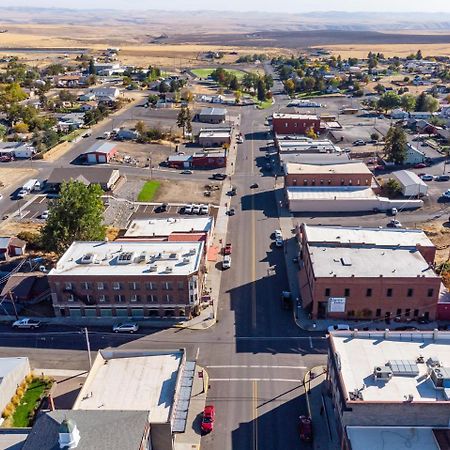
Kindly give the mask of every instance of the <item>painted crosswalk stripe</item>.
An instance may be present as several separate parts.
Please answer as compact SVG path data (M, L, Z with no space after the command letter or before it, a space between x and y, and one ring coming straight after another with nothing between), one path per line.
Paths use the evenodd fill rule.
M232 368L253 368L258 369L263 368L284 369L307 369L307 367L305 366L296 366L276 365L207 365L207 368L211 369Z
M297 383L302 384L302 380L298 379L294 379L274 378L209 378L209 381L214 382L255 382L253 381L262 382L284 382Z

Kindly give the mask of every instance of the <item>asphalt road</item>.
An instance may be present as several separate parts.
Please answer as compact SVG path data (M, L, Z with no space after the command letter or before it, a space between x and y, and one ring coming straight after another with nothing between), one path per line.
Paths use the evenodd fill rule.
M217 325L205 331L193 331L181 329L150 330L134 335L117 335L106 329L96 328L90 330L89 338L92 351L107 347L130 349L186 348L188 359L195 359L209 371L208 402L216 405L217 417L214 432L203 438L202 449L294 449L300 446L297 428L297 418L305 409L301 381L308 368L326 363L326 341L324 336L307 334L295 326L291 312L281 309L280 292L288 286L283 249L275 248L270 234L279 227L273 187L274 179L272 175L261 170L266 146L266 128L262 125L270 110L259 111L250 106L242 110L241 132L245 135L245 142L239 146L234 175L229 182L237 187L237 196L230 198L236 214L230 218L227 240L233 244L232 268L223 273ZM53 328L49 326L33 332L19 330L14 332L4 324L0 329L0 356L29 356L33 367L44 368L89 369L85 338L78 328ZM255 189L250 188L251 183L258 183L259 187ZM276 100L286 100L282 94Z

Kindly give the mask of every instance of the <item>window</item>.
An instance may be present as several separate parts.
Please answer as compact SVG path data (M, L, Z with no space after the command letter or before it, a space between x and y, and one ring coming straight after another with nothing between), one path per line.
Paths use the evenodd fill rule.
M320 185L323 186L324 185L324 181L322 178L320 181Z
M116 294L118 295L115 295L115 301L118 303L123 303L125 300L125 296L120 294Z
M147 302L151 302L153 303L158 301L157 298L157 296L153 294L149 294L148 296L147 294Z
M386 297L392 297L393 293L393 289L392 288L388 288L387 291L386 295L388 296Z
M87 293L86 298L87 303L92 303L94 301L94 297L92 295L88 294Z
M408 288L407 295L407 297L412 297L413 295L414 290L412 288Z
M73 286L71 282L65 282L64 287L65 285L65 290L72 290L73 288Z
M105 285L106 284L102 282L98 282L97 285L97 290L104 290L106 289Z
M349 288L345 288L344 292L344 296L347 297L351 296L350 295L350 290Z
M410 315L411 309L406 309L405 312L405 317L410 317Z
M341 179L341 183L340 181L341 186L345 185L345 180L343 179Z
M372 295L372 288L367 288L366 293L366 297L371 297Z
M434 289L433 288L429 288L427 292L427 296L429 297L433 297L434 293Z
M132 290L140 290L140 286L139 283L135 282L130 282L129 285L129 289Z
M74 302L75 300L74 296L72 295L74 294L69 294L67 298L67 301L70 302Z
M166 302L169 303L171 302L171 298L172 299L170 294L166 294Z
M305 185L303 186L308 186L308 180L304 180L303 184Z
M355 316L355 312L354 310L350 310L349 312L348 310L348 317L353 317Z
M99 296L99 301L100 303L104 303L108 302L108 297L105 295L103 294Z
M172 283L170 282L164 282L163 285L163 289L166 290L172 290Z
M178 290L183 290L184 288L184 283L183 281L179 281L178 284Z
M419 311L420 310L416 309L414 311L414 317L418 317L419 315Z
M121 290L122 288L122 286L120 282L113 282L113 286L112 284L113 290Z
M325 291L325 297L329 297L331 294L331 290L330 288L326 288Z
M376 317L380 317L381 315L381 309L376 309Z
M402 309L397 309L396 314L396 316L400 317L402 314Z
M87 290L91 287L90 286L88 282L82 282L81 285L81 289L86 290Z
M158 289L157 283L153 282L149 282L145 283L145 289L148 290L154 290Z
M131 302L140 302L140 295L134 294L133 294L130 299Z

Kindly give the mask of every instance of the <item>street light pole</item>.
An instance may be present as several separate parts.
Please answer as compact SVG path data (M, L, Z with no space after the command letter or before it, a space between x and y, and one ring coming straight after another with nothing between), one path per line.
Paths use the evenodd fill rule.
M91 370L92 366L91 349L90 344L88 332L87 326L86 328L85 326L84 330L87 347L89 364L89 367Z

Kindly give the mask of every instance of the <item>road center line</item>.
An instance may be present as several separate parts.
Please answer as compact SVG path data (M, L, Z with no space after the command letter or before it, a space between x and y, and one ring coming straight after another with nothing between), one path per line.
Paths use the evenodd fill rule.
M210 383L211 382L282 382L297 383L301 384L303 382L298 378L294 379L276 378L209 378Z
M309 337L310 347L311 348L313 348L313 344L311 336Z
M257 380L253 380L253 394L252 403L253 425L253 444L254 450L258 450L258 409L257 411L258 403L258 397Z
M245 368L258 369L263 368L284 369L307 369L307 367L305 366L297 366L275 365L207 365L208 370L209 369L234 368Z

